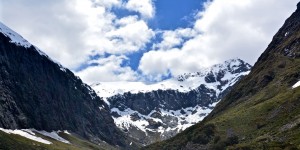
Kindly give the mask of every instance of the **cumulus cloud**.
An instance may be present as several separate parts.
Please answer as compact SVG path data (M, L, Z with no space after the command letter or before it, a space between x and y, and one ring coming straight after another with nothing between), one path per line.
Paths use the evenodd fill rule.
M26 38L32 43L44 51L54 59L60 62L65 66L71 69L75 69L81 65L82 63L87 61L92 51L101 54L108 53L120 55L137 51L143 49L145 45L149 42L154 35L154 31L148 27L147 23L142 19L135 16L126 16L123 18L118 18L111 9L114 8L120 8L124 9L124 5L122 0L75 0L71 2L67 0L58 0L44 1L30 0L26 1L22 0L18 0L12 1L7 0L2 1L4 6L1 12L5 13L1 19L3 22L18 32ZM145 36L139 36L141 32Z
M155 50L144 54L141 60L139 68L145 75L153 77L153 79L158 79L163 75L169 73L176 75L186 72L193 72L205 67L221 62L228 59L238 57L254 65L254 63L267 46L273 36L283 24L285 19L296 9L297 0L288 0L284 1L272 0L266 0L262 1L258 0L245 0L241 1L235 0L214 0L207 3L204 10L198 13L192 31L198 33L182 43L184 36L176 33L176 31L165 31L162 42L157 44L158 45ZM173 48L178 45L183 45L180 47L175 49Z
M69 68L75 70L83 64L93 64L77 73L85 82L92 83L103 81L116 81L125 80L130 81L143 80L141 76L154 81L159 81L165 76L197 71L204 67L232 58L239 57L252 64L253 64L269 43L275 33L296 7L298 0L287 0L283 1L273 0L212 0L208 0L203 11L197 13L192 28L180 28L173 30L152 30L148 24L149 19L155 19L155 8L153 0L75 0L71 2L67 0L50 0L46 1L32 0L0 0L0 21L15 30L54 59ZM123 63L129 59L125 55L143 51L150 42L159 40L160 37L162 40L152 44L151 48L145 50L137 71L132 69ZM117 9L135 12L123 17L118 16L113 12ZM110 54L108 58L102 57L95 60L90 60L90 56L101 55Z
M128 0L128 1L125 5L126 8L132 11L138 12L142 15L141 16L148 19L154 17L155 13L155 8L153 3L152 0Z
M116 21L116 25L120 26L119 27L119 28L110 31L106 33L106 37L108 37L109 38L111 43L110 44L111 47L109 53L115 52L124 53L124 51L136 51L140 50L145 47L145 46L155 34L148 26L145 21L141 20L138 20L137 16L128 16ZM141 37L141 33L143 34Z
M121 65L124 61L128 59L127 57L123 56L117 56L113 55L106 58L104 58L97 60L90 61L89 63L98 64L89 67L86 69L77 73L76 74L81 77L82 80L89 84L97 83L105 81L136 81L138 77L137 73L133 71L130 67L121 67Z
M115 6L116 6L120 7L122 4L123 3L122 0L92 0L91 3L92 1L95 6L97 5L104 6L107 8L111 8Z
M163 39L160 43L156 44L153 45L154 49L167 50L177 46L179 46L187 39L194 37L197 33L193 29L189 28L178 28L180 29L172 30L162 31L158 31L158 33L162 33L162 39Z

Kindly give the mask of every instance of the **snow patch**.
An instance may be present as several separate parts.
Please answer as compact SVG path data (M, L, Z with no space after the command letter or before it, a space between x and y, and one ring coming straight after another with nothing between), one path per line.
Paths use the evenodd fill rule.
M17 128L16 130L6 129L0 128L0 130L8 134L14 134L22 136L31 140L45 144L52 144L52 142L46 140L36 136L35 135L31 130L27 129L18 130Z
M47 144L51 144L53 143L49 141L37 136L35 133L35 132L58 141L65 143L70 144L70 142L64 139L57 134L62 131L55 131L49 132L43 131L39 131L35 129L15 129L17 130L6 129L0 128L0 131L2 131L9 134L16 134L24 137L41 143ZM71 134L66 130L65 129L64 133L69 134Z
M64 139L57 134L57 133L61 132L59 131L55 132L57 131L48 132L44 131L40 131L33 129L32 131L36 132L43 135L51 138L64 143L70 144L70 142Z
M299 81L291 87L294 88L292 89L299 87L300 85L300 81Z
M147 134L147 130L154 132L158 132L162 134L167 131L182 131L191 126L197 123L202 120L212 111L213 107L207 108L208 107L195 106L197 107L192 107L184 108L177 110L165 110L163 109L153 110L147 115L140 114L140 113L129 108L128 108L123 111L122 111L117 108L113 108L112 107L111 112L117 113L121 117L113 117L115 123L119 128L123 129L127 129L127 130L132 126L136 127ZM171 128L172 127L163 128L165 127L161 126L157 129L151 129L147 127L150 123L149 122L150 120L164 124L168 123L167 122L163 122L161 119L152 117L151 116L154 112L159 113L160 113L162 117L171 117L176 118L177 122L173 122L177 124ZM136 115L140 118L136 120L132 119L132 115ZM217 102L212 104L212 106L216 106Z
M61 64L56 61L53 60L47 55L37 47L33 45L30 43L20 35L8 27L4 25L4 24L0 22L0 33L1 33L5 36L9 38L10 38L10 43L13 43L17 45L18 46L22 46L26 48L30 48L32 45L38 53L42 56L44 56L48 58L51 61L59 65L61 71L66 72L66 68L61 65Z
M143 115L142 116L139 112L131 110L130 108L125 109L127 110L121 111L117 108L113 108L112 110L111 108L111 112L115 112L119 114L122 117L116 117L118 118L113 117L115 123L119 128L124 129L129 129L132 125L136 127L142 131L146 133L146 126L149 125L149 122L144 119L149 118L147 117ZM138 115L141 119L136 120L138 121L134 121L131 119L131 115L135 113L139 114Z
M61 71L66 72L66 68L62 67L60 69Z
M285 35L285 37L289 35L289 32L286 32Z
M71 135L67 130L62 131L66 134Z
M10 38L10 42L13 43L14 43L19 46L24 46L22 47L28 48L32 46L30 43L17 33L12 30L0 22L0 32L4 34L6 37Z
M101 111L106 108L104 107L103 105L99 107L100 111Z

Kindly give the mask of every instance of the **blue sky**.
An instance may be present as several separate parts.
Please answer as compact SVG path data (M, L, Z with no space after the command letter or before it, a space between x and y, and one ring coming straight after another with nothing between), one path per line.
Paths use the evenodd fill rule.
M186 0L188 1L179 0L173 1L170 5L170 1L166 0L156 0L152 2L155 7L155 17L147 20L148 26L154 30L175 30L179 28L185 28L192 27L195 20L195 15L198 12L203 10L203 5L207 0ZM121 67L129 66L132 70L138 72L136 73L141 74L138 69L140 61L144 53L150 50L154 43L158 43L163 40L160 34L156 34L156 36L151 39L151 42L147 43L145 48L144 48L139 51L125 54L129 59L123 61ZM118 18L121 18L132 15L142 16L137 12L133 12L129 10L122 8L114 7L116 8L112 8L112 12L114 12ZM90 64L84 63L74 70L77 72L81 71L91 66L98 66L94 63ZM114 54L106 53L102 55L97 54L89 57L92 60L96 60L102 57L106 58ZM162 80L172 77L171 73L166 75L162 76Z
M155 9L156 13L154 18L147 20L149 27L155 30L174 30L178 28L183 28L192 27L195 19L194 17L197 12L203 10L203 5L206 0L176 0L171 3L167 0L157 0L153 1L153 5L155 5ZM135 52L127 54L125 55L130 59L121 64L122 67L126 66L130 66L134 71L138 71L139 62L144 53L148 51L155 42L160 42L162 39L159 34L153 38L151 42L147 44L145 49ZM127 9L113 8L112 10L117 16L119 18L125 17L129 15L139 15L139 13L126 10ZM90 66L87 64L83 64L74 70L80 71ZM98 59L99 55L89 57L92 59ZM107 57L111 54L105 53L102 57ZM166 76L169 77L171 76Z
M13 0L1 0L0 5L0 21L19 33L30 42L38 47L52 58L71 70L89 84L98 82L117 81L131 81L156 82L185 73L197 71L232 58L240 58L253 65L259 56L265 49L274 35L282 25L287 17L296 9L297 0L288 0L282 1L272 0L192 0L75 0L71 2L67 0Z
M167 30L172 30L176 29L180 27L184 28L189 27L193 25L194 15L196 13L202 10L203 8L203 3L207 1L203 0L175 0L171 2L168 0L155 0L154 3L156 7L156 15L154 19L150 21L149 25L153 28Z

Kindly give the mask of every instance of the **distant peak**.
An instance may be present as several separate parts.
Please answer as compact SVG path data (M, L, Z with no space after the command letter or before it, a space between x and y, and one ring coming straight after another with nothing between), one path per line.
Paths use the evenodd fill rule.
M246 62L239 58L234 58L232 59L231 59L224 61L224 64L229 63L237 62L244 63Z
M238 66L242 65L246 66L250 69L252 66L243 60L239 58L233 58L235 59L230 59L225 61L222 63L214 65L210 68L213 68L219 66L219 67L221 66L225 67L228 66L229 65L231 69L233 66ZM225 64L226 66L224 66Z
M220 72L229 72L232 74L244 72L251 71L249 70L253 67L252 66L241 59L237 58L233 58L235 59L230 59L225 61L222 63L216 64L210 67L204 68L198 71L199 72L189 73L185 73L181 75L177 76L177 80L182 82L191 77L202 77L207 75L208 74L212 73L216 74Z

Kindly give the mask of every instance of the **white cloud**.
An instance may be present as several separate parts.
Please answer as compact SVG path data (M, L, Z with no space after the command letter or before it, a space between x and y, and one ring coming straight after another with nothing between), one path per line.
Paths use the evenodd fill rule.
M76 74L81 77L82 80L89 84L97 83L107 81L136 81L138 77L136 73L129 67L121 67L121 65L124 61L128 59L127 57L123 56L117 56L113 55L107 58L103 58L98 60L90 61L90 63L96 63L99 65L88 67L88 68L77 73Z
M193 30L194 29L188 28L181 28L174 30L160 31L158 32L162 32L162 39L163 39L160 43L156 44L153 45L154 49L167 50L175 47L181 45L184 41L184 39L195 37L194 36L198 33Z
M101 54L105 53L120 54L124 54L140 50L144 48L145 44L149 42L154 35L154 32L150 29L145 21L135 16L129 16L120 19L110 10L114 7L118 8L125 7L122 0L75 0L71 2L67 0L59 0L43 1L31 0L27 1L21 0L12 1L6 0L3 3L3 10L4 16L1 21L22 35L32 43L44 51L51 57L70 69L74 69L80 66L83 62L88 61L88 57L93 51ZM139 35L143 32L143 36Z
M138 12L140 13L142 17L146 18L150 18L154 17L155 13L155 8L153 3L152 0L128 0L128 1L125 5L126 8L133 11Z
M141 20L138 20L137 16L128 16L130 17L125 17L121 19L116 22L117 25L120 26L119 28L106 33L106 35L110 40L111 38L111 44L112 48L111 49L116 51L117 52L121 53L125 51L136 51L140 50L145 47L146 43L148 43L155 34L152 30L153 29L149 29L145 21Z
M92 0L92 2L96 5L105 6L107 8L111 8L115 6L116 6L120 7L122 4L122 0Z
M204 67L202 66L207 66L207 62L214 64L217 62L214 60L208 60L205 56L192 53L189 54L188 52L184 53L179 49L174 48L166 51L161 50L155 51L151 51L147 53L145 53L141 59L140 63L139 68L145 76L149 79L153 81L159 81L161 80L163 76L168 76L170 72L173 75L178 75L183 73L192 72L198 71ZM214 61L215 63L212 62Z
M239 57L252 64L256 61L260 54L264 51L274 35L282 25L284 21L296 8L297 0L288 0L284 1L272 0L266 0L262 1L258 0L215 0L206 4L206 9L198 14L198 19L196 19L193 30L195 30L198 34L192 38L184 42L182 47L178 49L172 48L182 42L181 36L177 36L176 31L164 34L164 40L158 44L158 49L144 54L141 60L139 68L144 74L144 75L151 76L155 79L164 75L169 71L174 75L176 75L187 72L193 72L205 67L218 63L231 58Z
M4 2L0 1L0 19L4 18L3 17L3 10L2 12L3 8L3 3Z
M187 72L192 72L197 71L202 68L235 57L239 57L253 64L269 43L272 37L282 24L287 17L295 10L298 0L287 0L283 1L273 0L266 0L262 1L256 0L215 0L206 4L205 10L197 14L196 19L192 28L181 28L173 30L161 31L153 31L148 25L148 19L155 19L155 7L152 0L129 0L126 2L123 0L75 0L71 2L66 0L50 0L46 1L30 0L0 0L0 20L5 24L15 30L22 35L32 43L44 51L55 60L72 69L78 68L83 63L94 62L88 59L90 55L109 53L113 55L108 58L103 58L96 60L100 65L86 68L86 69L78 73L83 79L89 83L104 81L112 81L127 80L132 81L139 80L140 76L128 67L121 66L122 62L127 59L124 55L145 49L145 47L157 33L162 35L163 40L152 45L152 50L145 53L142 58L138 67L145 77L152 80L161 80L162 77L171 74L175 75ZM139 13L141 17L136 15L126 16L120 18L111 10L116 9L125 9Z

